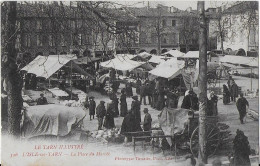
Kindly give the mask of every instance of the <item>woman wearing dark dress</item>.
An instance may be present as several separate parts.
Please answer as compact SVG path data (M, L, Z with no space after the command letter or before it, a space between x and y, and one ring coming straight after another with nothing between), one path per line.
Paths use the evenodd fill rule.
M226 104L230 103L230 93L226 85L224 83L223 88L223 104L226 105Z
M127 108L126 95L124 90L122 90L122 94L120 98L120 115L121 117L125 117L127 113Z
M111 129L115 127L114 118L114 113L115 115L114 108L114 104L112 100L111 102L107 104L107 111L105 116L105 120L103 126L108 129Z

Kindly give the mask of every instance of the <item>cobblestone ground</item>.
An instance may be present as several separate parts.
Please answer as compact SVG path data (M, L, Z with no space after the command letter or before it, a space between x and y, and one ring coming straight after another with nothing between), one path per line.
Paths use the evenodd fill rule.
M259 124L258 121L254 121L248 118L246 124L240 124L238 112L236 108L235 103L231 103L228 105L224 105L221 99L218 103L219 117L221 122L225 123L230 126L229 130L231 131L232 137L234 137L237 129L244 131L245 135L248 136L251 148L256 150L258 152L259 137L258 134L259 130L258 128ZM115 153L120 152L121 157L125 157L124 154L128 154L125 156L137 156L142 157L153 156L151 149L147 148L143 152L143 149L139 147L139 150L138 147L135 155L132 146L124 146L121 144L119 145L115 145L105 146L101 145L94 148L96 150L100 150L105 148L110 151ZM141 112L142 122L144 117L143 110L144 108L148 108L153 120L152 124L158 123L158 116L160 112L150 107L150 105L145 105L144 106L142 102L141 108ZM90 131L97 130L98 123L96 118L90 121L88 116L84 120L84 129ZM102 95L98 92L94 91L90 91L88 96L94 96L97 104L102 100L106 102L110 101L109 100L107 95ZM237 81L238 86L243 86L248 89L250 89L250 81L244 78L235 77L236 83ZM249 103L251 109L258 111L259 107L258 98L251 98L253 99L248 98ZM168 161L166 160L160 162L156 161L152 162L154 166L155 165L164 162L164 165L171 165L175 163L173 159ZM120 128L122 123L123 118L120 117L115 118L115 123L116 127ZM40 92L30 92L30 96L34 99L38 98ZM45 96L47 97L49 101L54 101L55 104L59 101L53 99L49 93L47 92ZM165 155L160 150L155 153L155 156L160 157ZM127 98L128 110L131 106L132 98ZM227 160L226 154L219 154L222 160ZM179 164L184 162L181 157L177 162ZM253 80L253 85L258 84L257 80ZM121 88L125 88L122 83L118 92L120 92ZM89 146L93 148L94 143L90 143ZM151 164L151 160L144 163L148 164L147 165ZM119 162L124 165L128 165L128 162L123 163ZM222 84L226 82L226 80L221 80ZM215 158L209 159L209 163L214 159ZM135 94L135 89L133 88L134 96ZM120 93L118 93L117 96L120 97ZM88 109L85 113L88 115ZM135 161L138 166L138 161ZM173 156L171 155L166 155L167 156ZM110 162L113 160L109 160Z

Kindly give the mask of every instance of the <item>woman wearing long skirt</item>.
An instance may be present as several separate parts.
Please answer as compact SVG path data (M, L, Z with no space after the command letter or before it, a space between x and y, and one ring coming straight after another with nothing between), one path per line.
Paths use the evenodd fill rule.
M125 117L127 113L127 106L126 97L125 90L122 90L122 94L120 98L120 115L121 117Z
M112 100L111 102L107 104L107 110L105 118L104 124L103 126L108 129L111 129L115 127L114 118L114 113L115 115L114 108L114 104Z
M230 93L226 85L224 83L223 88L223 104L226 105L226 104L230 103Z

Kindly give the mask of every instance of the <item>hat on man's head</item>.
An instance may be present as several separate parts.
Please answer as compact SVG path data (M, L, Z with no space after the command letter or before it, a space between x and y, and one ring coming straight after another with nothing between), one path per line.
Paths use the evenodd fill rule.
M42 93L39 95L42 97L45 95Z
M137 97L136 95L132 97L132 99L137 100L138 100L138 95Z
M143 112L146 113L148 113L149 109L148 111L148 108L144 108Z
M106 102L102 100L101 99L100 103L103 104Z
M90 96L89 99L94 99L96 97Z

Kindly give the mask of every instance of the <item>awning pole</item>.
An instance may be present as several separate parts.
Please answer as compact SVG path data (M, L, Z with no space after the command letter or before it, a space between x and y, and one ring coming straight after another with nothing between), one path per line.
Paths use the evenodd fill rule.
M251 69L250 79L251 83L251 93L252 91L252 67Z
M71 101L72 99L72 61L69 63L71 64L70 67L70 81L71 95Z

